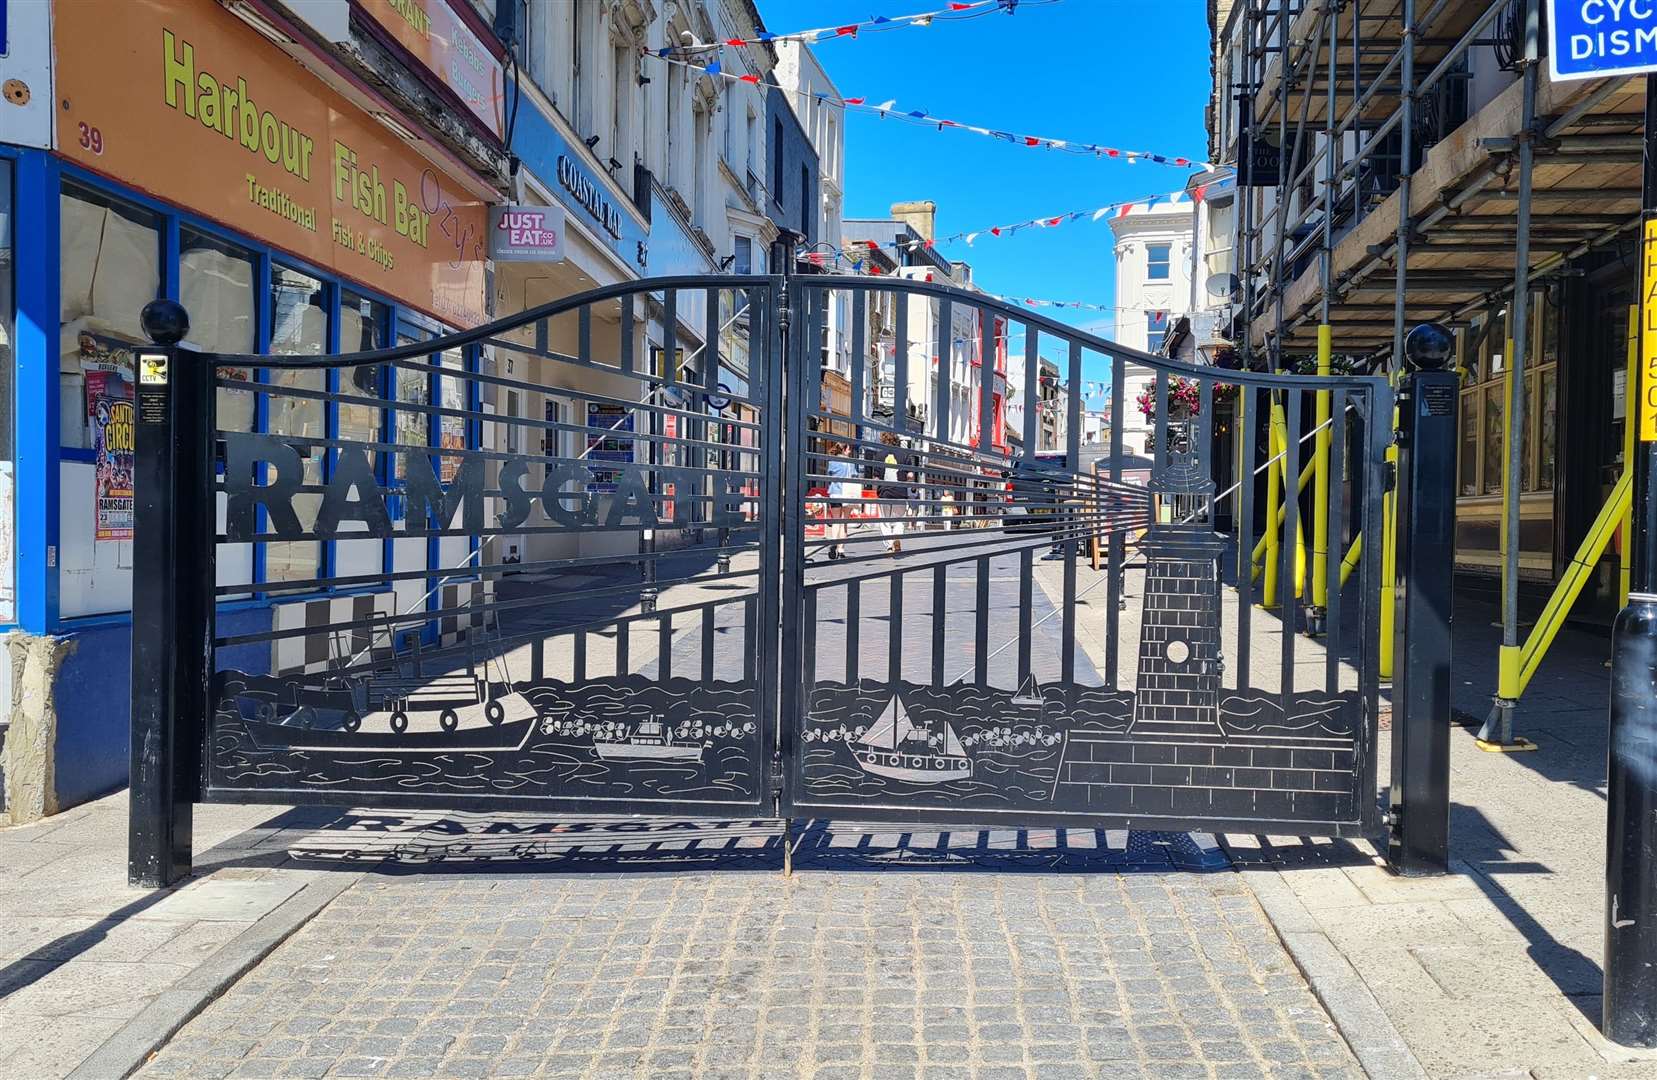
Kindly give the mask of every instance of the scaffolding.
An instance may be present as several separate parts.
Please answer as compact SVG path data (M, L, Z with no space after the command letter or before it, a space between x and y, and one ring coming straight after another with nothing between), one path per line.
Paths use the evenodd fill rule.
M1336 355L1397 374L1407 332L1421 322L1467 327L1475 315L1508 305L1500 527L1502 640L1499 684L1480 740L1491 749L1525 746L1512 732L1513 707L1625 513L1627 482L1617 485L1529 640L1521 642L1519 614L1520 497L1532 285L1583 255L1632 235L1639 220L1644 91L1640 81L1621 78L1556 83L1549 80L1540 32L1540 0L1240 0L1216 6L1214 154L1238 162L1240 180L1232 241L1236 276L1231 332L1248 364L1274 369L1313 360L1326 371ZM1329 489L1320 463L1313 478L1315 498ZM1312 608L1320 608L1327 582L1315 581Z

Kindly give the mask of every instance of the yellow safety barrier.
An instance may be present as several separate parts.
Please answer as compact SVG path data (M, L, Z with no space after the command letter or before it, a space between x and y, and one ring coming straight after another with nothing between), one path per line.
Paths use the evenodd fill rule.
M1343 588L1359 563L1361 555L1363 538L1361 532L1354 539L1342 561L1339 574L1339 586Z
M1582 589L1589 580L1612 537L1631 510L1631 470L1625 469L1582 542L1523 646L1502 650L1497 693L1514 701L1520 697L1540 664L1548 648L1562 627Z
M1392 678L1394 658L1394 620L1397 522L1396 517L1396 490L1385 492L1382 509L1381 595L1379 657L1379 677L1387 679ZM1390 444L1386 451L1386 458L1392 470L1396 470L1398 451L1396 444ZM1396 432L1398 415L1394 409L1393 428Z
M1278 407L1273 397L1268 428L1268 456L1271 462L1267 469L1266 518L1268 525L1265 537L1264 583L1262 597L1262 608L1273 608L1277 606L1279 555L1279 530L1276 523L1281 520L1279 478L1282 473L1276 419Z
M1321 609L1327 605L1328 574L1327 559L1329 541L1328 532L1331 433L1329 426L1333 398L1329 389L1316 392L1316 421L1318 425L1314 451L1315 481L1313 510L1312 579L1311 605ZM1326 377L1332 373L1332 328L1326 322L1318 327L1317 375Z
M1262 537L1256 544L1252 553L1251 566L1252 580L1260 580L1263 557L1268 541L1267 537ZM1303 492L1311 480L1314 469L1313 463L1308 463L1301 471L1297 485L1297 492ZM1274 521L1270 528L1274 530L1281 529L1285 517L1286 507L1280 503L1277 508Z

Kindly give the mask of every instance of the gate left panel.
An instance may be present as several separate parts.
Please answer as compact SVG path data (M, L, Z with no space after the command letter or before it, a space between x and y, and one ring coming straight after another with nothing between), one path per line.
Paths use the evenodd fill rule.
M215 608L213 686L203 750L206 800L414 807L756 815L773 810L774 666L778 557L769 469L780 421L763 361L773 354L769 278L661 278L594 290L461 334L434 337L405 326L387 349L333 357L214 357Z

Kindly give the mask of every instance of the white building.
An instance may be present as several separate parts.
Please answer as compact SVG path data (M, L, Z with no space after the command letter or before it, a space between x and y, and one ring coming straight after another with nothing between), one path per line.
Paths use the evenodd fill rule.
M1185 200L1134 205L1127 214L1109 219L1115 237L1117 329L1113 339L1124 345L1154 354L1163 355L1168 332L1192 310L1194 224L1193 203ZM1151 425L1137 406L1140 395L1155 384L1151 370L1131 363L1124 372L1123 415L1115 420L1123 426L1123 447L1131 453L1151 453ZM1192 339L1187 337L1178 359L1199 362Z
M793 40L776 43L777 63L772 74L798 119L818 157L819 185L817 240L819 249L831 252L841 247L844 198L844 143L845 111L839 91L808 46ZM843 292L836 292L824 326L823 359L825 368L850 378L849 297Z

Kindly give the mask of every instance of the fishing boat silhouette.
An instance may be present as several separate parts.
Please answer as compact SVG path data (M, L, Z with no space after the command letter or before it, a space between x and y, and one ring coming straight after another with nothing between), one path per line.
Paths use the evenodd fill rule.
M917 783L937 783L971 777L972 763L952 726L946 721L913 720L895 694L873 726L860 738L849 743L853 755L866 772L883 777Z

